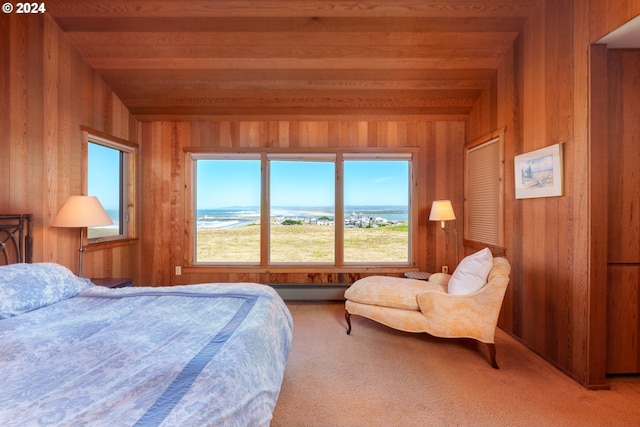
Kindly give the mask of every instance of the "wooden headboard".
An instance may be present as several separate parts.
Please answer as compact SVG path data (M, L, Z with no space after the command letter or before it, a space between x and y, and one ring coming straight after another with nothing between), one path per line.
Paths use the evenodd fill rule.
M33 241L32 230L33 214L20 214L14 215L4 214L0 214L0 265L4 265L16 263L31 263L33 252Z

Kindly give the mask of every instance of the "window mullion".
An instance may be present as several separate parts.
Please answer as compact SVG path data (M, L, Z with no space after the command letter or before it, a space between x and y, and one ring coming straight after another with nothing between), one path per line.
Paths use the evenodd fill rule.
M337 153L335 165L335 205L334 220L335 242L335 262L337 267L342 267L344 263L344 179L343 157L342 153Z
M260 265L265 268L270 262L269 256L270 252L270 195L269 191L270 185L270 164L266 152L261 154L261 188L260 221L260 237L261 241L260 248Z

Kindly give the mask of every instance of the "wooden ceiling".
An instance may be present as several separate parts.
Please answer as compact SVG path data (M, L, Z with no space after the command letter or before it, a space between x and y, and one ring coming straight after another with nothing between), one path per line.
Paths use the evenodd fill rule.
M466 115L482 92L489 87L497 68L533 9L537 0L336 0L332 1L312 0L52 0L47 2L47 11L89 63L103 78L135 116L141 120L182 120L191 118L320 115L398 116L431 114L444 115Z

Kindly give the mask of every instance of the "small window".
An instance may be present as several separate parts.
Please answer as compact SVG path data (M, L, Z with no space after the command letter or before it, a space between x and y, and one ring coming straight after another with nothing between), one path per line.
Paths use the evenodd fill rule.
M503 245L503 165L502 136L492 135L468 145L466 149L465 206L465 239L487 245L499 247Z
M127 180L128 176L127 169L131 148L103 138L89 135L87 151L87 195L96 196L114 224L106 226L88 227L87 232L87 237L90 243L98 241L122 239L127 237L127 191L128 185Z

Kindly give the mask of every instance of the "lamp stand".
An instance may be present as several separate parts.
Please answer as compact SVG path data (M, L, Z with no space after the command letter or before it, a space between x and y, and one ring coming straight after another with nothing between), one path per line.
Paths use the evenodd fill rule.
M456 229L446 229L444 226L444 221L440 222L442 223L441 229L443 232L448 233L452 233L455 235L455 239L456 247L455 246L456 254L456 267L458 263L459 265L459 251L458 234L458 230Z
M77 276L82 277L83 254L84 250L83 244L84 236L84 230L83 226L80 230L80 237L79 258L79 272Z

